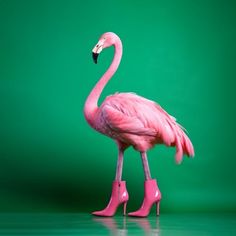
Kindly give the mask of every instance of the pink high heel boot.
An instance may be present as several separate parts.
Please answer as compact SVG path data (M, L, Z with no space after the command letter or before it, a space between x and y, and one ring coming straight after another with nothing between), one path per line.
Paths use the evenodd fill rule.
M129 216L136 217L147 217L153 204L156 203L156 214L159 215L159 206L161 198L161 193L157 185L156 179L152 179L150 180L146 180L144 184L144 199L142 205L140 209L134 212L128 213Z
M126 187L126 182L124 181L113 181L112 189L112 193L110 199L110 200L106 208L100 211L98 211L92 212L93 215L100 216L108 217L109 216L113 216L115 213L117 209L120 204L124 204L123 212L125 216L126 214L126 207L129 196Z

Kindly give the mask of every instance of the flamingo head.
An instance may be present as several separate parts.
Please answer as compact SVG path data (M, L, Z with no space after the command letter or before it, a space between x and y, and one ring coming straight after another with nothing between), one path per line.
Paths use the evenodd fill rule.
M111 46L115 44L116 40L120 38L116 35L117 34L110 32L106 32L108 33L104 33L100 38L98 42L93 49L92 52L93 59L96 64L97 64L97 59L99 55L103 49Z

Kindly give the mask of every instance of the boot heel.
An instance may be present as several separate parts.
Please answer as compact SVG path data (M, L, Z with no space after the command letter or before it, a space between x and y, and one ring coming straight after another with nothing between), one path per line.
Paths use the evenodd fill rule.
M126 210L127 202L124 202L123 209L123 214L125 217L126 213Z
M160 201L157 201L156 204L156 215L159 216L160 212L159 213L160 208L159 210L160 206Z

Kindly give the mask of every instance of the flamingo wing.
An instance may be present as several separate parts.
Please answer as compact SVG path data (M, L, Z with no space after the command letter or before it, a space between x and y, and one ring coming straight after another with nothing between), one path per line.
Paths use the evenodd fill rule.
M105 121L107 127L111 130L115 132L124 133L128 133L137 135L141 135L154 136L158 133L154 130L156 129L149 128L144 126L140 119L139 119L135 116L129 116L118 109L110 105L107 104L102 107L102 114L101 112L104 121Z
M169 116L159 105L152 101L137 95L133 93L115 93L117 94L107 97L101 107L102 116L107 125L114 131L130 133L138 135L148 135L152 136L161 137L166 144L170 145L174 138L170 123L174 121L173 117Z

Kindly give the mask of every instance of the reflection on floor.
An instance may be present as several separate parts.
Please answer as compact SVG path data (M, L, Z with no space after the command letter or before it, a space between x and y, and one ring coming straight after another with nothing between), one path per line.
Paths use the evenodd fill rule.
M87 213L72 214L68 213L46 214L47 213L33 214L22 213L8 214L0 214L0 235L64 235L115 235L119 236L134 235L147 235L158 236L179 235L183 236L188 235L236 235L236 214L162 214L158 217L152 215L147 218L134 218L119 216L119 215L110 218L94 217Z
M101 218L95 217L97 218L93 218L93 221L99 223L104 226L109 230L112 235L117 235L121 236L129 235L129 233L131 233L135 235L138 235L140 230L141 230L148 235L154 235L158 236L159 234L159 218L155 217L156 226L152 227L148 218L131 218L123 217L123 220L117 221L117 219L115 218Z

